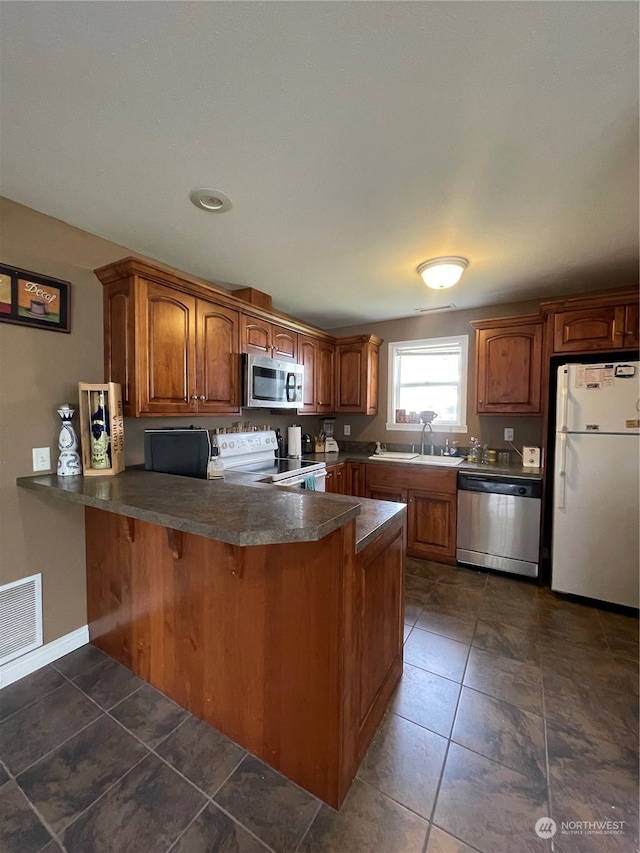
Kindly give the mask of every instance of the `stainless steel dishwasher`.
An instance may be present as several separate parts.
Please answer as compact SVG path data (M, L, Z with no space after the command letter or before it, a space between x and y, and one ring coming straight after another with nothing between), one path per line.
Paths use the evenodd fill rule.
M541 500L542 481L522 477L486 473L479 474L458 472L457 548L456 552L457 562L532 577L538 577Z

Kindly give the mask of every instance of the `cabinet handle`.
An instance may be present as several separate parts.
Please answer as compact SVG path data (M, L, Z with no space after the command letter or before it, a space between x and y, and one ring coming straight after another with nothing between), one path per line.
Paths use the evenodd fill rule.
M196 395L191 395L191 399L193 400L197 400L198 398L198 396Z
M206 399L205 395L200 395L199 400L204 401Z

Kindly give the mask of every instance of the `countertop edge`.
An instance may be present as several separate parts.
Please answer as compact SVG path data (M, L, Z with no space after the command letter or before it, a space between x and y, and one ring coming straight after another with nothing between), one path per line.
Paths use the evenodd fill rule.
M359 499L350 497L349 505L330 518L306 528L287 528L277 534L267 529L260 531L231 531L214 525L167 513L104 498L65 488L61 482L41 482L44 477L59 479L55 473L16 478L18 487L41 493L76 504L95 508L169 528L244 547L318 541L357 517L361 512ZM78 486L86 480L94 484L100 479L112 480L114 478L85 478L81 477L64 478L65 484ZM248 482L236 486L243 489L252 489L254 483Z

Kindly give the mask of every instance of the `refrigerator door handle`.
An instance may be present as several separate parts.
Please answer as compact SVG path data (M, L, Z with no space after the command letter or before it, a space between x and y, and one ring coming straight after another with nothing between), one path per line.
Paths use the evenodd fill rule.
M568 371L566 367L559 368L558 383L557 427L558 431L566 432L567 428L568 402L568 390L569 382Z
M556 430L555 468L554 477L554 504L556 508L564 508L565 496L566 454L568 404L568 394L569 384L568 367L565 365L558 368L557 393Z
M564 429L556 434L556 450L555 483L555 508L564 508L566 465L566 448L567 434Z

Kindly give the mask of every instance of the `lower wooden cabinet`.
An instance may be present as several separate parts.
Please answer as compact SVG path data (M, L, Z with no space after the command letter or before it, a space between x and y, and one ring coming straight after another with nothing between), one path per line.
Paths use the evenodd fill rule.
M369 498L407 503L408 507L406 533L406 551L409 556L451 564L456 563L457 485L457 472L448 470L425 470L421 468L403 465L387 465L375 463L366 465L365 496Z
M344 486L344 493L351 496L365 497L365 483L366 463L346 461L345 465Z
M437 559L441 562L455 561L456 551L456 520L457 500L456 495L429 492L420 490L408 490L407 553L411 556L428 559Z
M345 463L339 463L326 466L325 492L340 494L345 494Z

